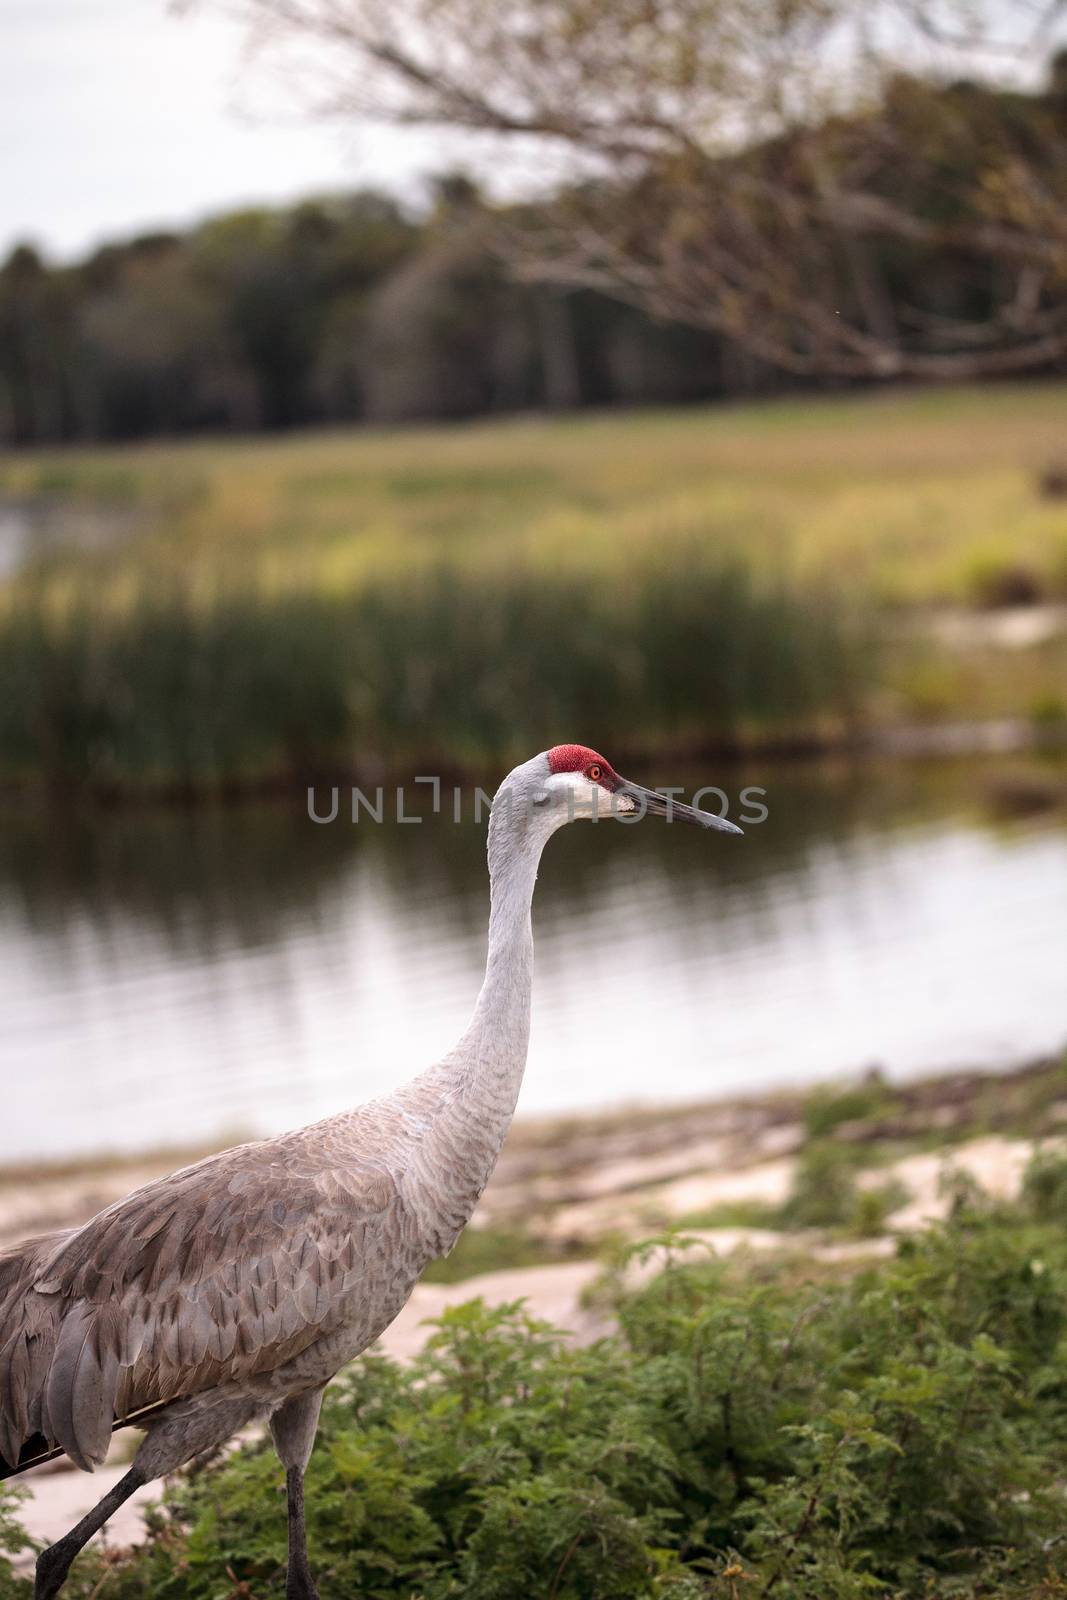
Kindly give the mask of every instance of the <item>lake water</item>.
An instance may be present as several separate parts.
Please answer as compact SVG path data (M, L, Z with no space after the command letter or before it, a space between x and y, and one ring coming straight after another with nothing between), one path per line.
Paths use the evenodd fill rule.
M107 504L76 505L45 497L18 499L0 497L0 580L8 578L25 567L60 550L77 549L91 552L105 549L132 530L137 522L132 510Z
M744 782L766 787L769 818L738 839L655 822L570 827L549 844L534 905L537 960L533 1039L519 1114L707 1097L855 1072L876 1063L897 1077L960 1064L1003 1065L1067 1041L1067 826L1063 810L1011 818L998 800L1005 774L990 765L953 763L701 773L736 795ZM257 805L211 812L127 811L100 816L6 810L0 820L0 1011L7 1095L0 1125L0 1159L30 1159L257 1135L297 1124L390 1088L443 1052L464 1026L481 978L487 904L483 826L430 816L417 826L313 825L303 807ZM646 781L697 779L657 769Z

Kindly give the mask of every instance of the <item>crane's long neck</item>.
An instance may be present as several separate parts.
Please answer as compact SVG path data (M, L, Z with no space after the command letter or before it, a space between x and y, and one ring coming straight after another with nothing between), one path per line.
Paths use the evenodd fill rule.
M486 972L470 1024L455 1047L444 1060L410 1085L412 1111L427 1110L430 1120L414 1155L412 1178L417 1195L431 1195L439 1248L448 1249L469 1217L491 1173L512 1118L526 1062L530 1023L533 956L531 905L541 852L553 828L550 819L518 822L496 806L490 821L488 851L491 887L491 907Z
M547 835L532 830L522 833L496 814L490 823L488 855L491 890L491 903L486 971L470 1025L456 1048L474 1066L485 1068L484 1081L507 1079L513 1109L525 1064L529 1033L533 959L531 907L539 862Z

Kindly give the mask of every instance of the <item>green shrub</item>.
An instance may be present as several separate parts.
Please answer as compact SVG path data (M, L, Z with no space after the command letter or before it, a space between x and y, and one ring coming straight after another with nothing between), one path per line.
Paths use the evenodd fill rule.
M807 1095L804 1104L804 1124L808 1136L813 1139L825 1137L844 1124L869 1120L885 1114L896 1104L897 1098L890 1087L876 1073L872 1073L861 1082L844 1086L830 1084L818 1086Z
M972 556L965 573L965 587L972 604L986 609L1035 604L1043 598L1043 576L1033 567L1017 560L1013 557L995 552L981 552Z
M377 1354L362 1358L330 1389L308 1479L309 1536L324 1595L379 1600L729 1600L773 1595L778 1600L1054 1599L1067 1586L1067 1543L1062 1538L1067 1425L1067 1241L1060 1223L1033 1221L1039 1193L1061 1195L1064 1175L1039 1162L1017 1207L962 1202L949 1223L902 1243L896 1257L845 1280L798 1272L795 1262L729 1266L673 1241L661 1271L636 1293L617 1286L619 1333L579 1349L514 1305L491 1310L476 1301L445 1314L419 1359L403 1367ZM279 1600L284 1591L285 1528L283 1472L269 1447L255 1442L179 1481L169 1490L142 1547L106 1562L89 1552L73 1569L69 1600L220 1600L227 1596ZM26 1581L0 1574L3 1600L28 1595ZM0 1525L0 1541L12 1548L11 1520Z
M0 1484L0 1596L27 1593L23 1580L15 1578L15 1570L11 1558L32 1548L32 1541L22 1527L18 1519L18 1509L27 1492L19 1485L5 1482Z
M859 1203L859 1192L856 1182L856 1152L828 1139L813 1139L805 1147L798 1159L790 1194L779 1211L779 1222L786 1227L830 1228L848 1225L856 1214Z
M1032 1159L1025 1174L1021 1195L1021 1205L1036 1222L1067 1224L1067 1155L1060 1149L1040 1150Z
M1030 722L1037 730L1057 731L1067 720L1067 698L1056 689L1049 688L1040 691L1032 697L1027 707L1027 715Z
M882 1233L893 1214L906 1205L910 1197L909 1191L899 1180L891 1179L884 1183L859 1190L854 1208L847 1220L848 1229L859 1237L872 1237Z

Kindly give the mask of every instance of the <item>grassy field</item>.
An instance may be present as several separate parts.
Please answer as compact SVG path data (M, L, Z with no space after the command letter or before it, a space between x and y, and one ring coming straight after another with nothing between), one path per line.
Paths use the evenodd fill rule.
M390 764L421 752L476 766L564 728L620 737L627 749L831 736L872 720L1017 714L1048 722L1067 716L1067 648L1062 634L1013 651L945 646L908 622L932 608L1067 599L1067 431L1067 385L1043 385L782 402L752 407L529 420L432 430L322 434L13 456L0 463L0 498L70 522L72 540L34 558L0 590L0 667L13 692L0 719L0 767L7 775L212 783L327 765L354 751ZM115 537L78 538L113 512ZM874 633L893 639L887 654L872 649Z

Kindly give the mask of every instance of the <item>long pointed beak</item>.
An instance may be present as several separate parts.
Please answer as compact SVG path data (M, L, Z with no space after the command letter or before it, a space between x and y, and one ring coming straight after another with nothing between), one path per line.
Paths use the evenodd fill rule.
M623 797L633 801L635 810L643 815L663 816L668 822L679 821L705 828L732 834L742 834L743 830L723 817L686 804L623 779L614 792L613 798L619 811L618 802Z

